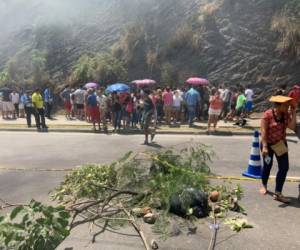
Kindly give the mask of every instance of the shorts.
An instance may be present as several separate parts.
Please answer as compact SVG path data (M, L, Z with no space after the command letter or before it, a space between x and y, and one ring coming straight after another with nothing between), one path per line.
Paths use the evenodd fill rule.
M221 109L215 109L209 108L208 114L211 115L219 116L221 113Z
M144 130L148 130L150 126L150 122L151 124L153 114L151 113L145 113L147 114L143 114L143 117L142 126Z
M241 116L241 115L244 111L244 107L239 107L241 108L236 109L236 116Z
M173 105L173 111L178 112L180 112L180 107L174 107Z
M253 102L251 101L247 101L246 103L245 110L249 112L252 111L253 106Z
M170 105L165 105L164 107L164 111L167 112L171 112L173 107Z
M88 107L88 111L89 110L92 122L100 122L100 112L98 106L94 106L96 107Z
M23 103L20 103L19 105L19 109L22 110L25 108Z
M71 112L72 106L71 102L69 101L65 101L64 105L65 109L69 112Z
M77 111L78 110L83 110L84 108L84 104L76 104Z

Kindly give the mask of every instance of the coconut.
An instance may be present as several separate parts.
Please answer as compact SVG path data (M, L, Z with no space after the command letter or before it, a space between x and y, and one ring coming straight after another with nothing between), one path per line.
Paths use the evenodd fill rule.
M215 191L211 192L209 197L212 202L217 202L219 198L220 195L218 191Z

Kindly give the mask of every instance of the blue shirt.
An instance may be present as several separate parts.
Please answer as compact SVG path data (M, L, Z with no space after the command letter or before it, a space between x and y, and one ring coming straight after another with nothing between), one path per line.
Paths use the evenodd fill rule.
M97 106L97 97L95 93L90 95L89 95L87 99L87 102L88 106L94 107Z
M44 101L47 102L52 102L53 100L52 94L49 88L46 88L44 91Z
M196 106L200 101L200 95L198 91L193 88L190 89L190 90L185 93L184 98L184 99L188 106Z

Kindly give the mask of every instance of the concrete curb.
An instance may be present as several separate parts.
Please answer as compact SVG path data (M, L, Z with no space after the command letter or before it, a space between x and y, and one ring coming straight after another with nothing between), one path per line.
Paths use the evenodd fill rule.
M51 128L47 131L43 131L39 132L35 129L31 128L0 128L0 132L20 132L51 133L51 132L58 133L78 133L99 134L105 134L104 132L96 133L94 131L87 129L70 129L72 128L65 129ZM174 131L158 130L157 129L156 134L167 135L209 135L204 131ZM250 132L244 131L246 132L238 131L220 131L218 132L209 134L212 136L252 136L254 132L248 131ZM123 135L140 135L144 134L140 131L120 131L122 132L116 134ZM111 129L108 133L109 135L114 134ZM289 136L293 136L293 134L289 134Z

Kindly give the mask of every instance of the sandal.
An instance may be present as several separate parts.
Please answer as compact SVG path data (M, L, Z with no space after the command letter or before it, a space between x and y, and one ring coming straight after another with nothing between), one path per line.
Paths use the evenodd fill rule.
M276 200L283 203L290 203L291 202L290 199L289 199L285 197L280 193L275 193L273 196L274 200Z

